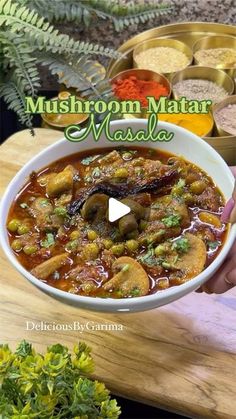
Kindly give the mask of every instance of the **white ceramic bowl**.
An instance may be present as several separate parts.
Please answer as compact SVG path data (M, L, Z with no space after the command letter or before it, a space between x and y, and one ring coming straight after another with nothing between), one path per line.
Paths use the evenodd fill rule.
M6 221L10 207L17 193L26 182L29 175L33 170L37 171L56 160L68 155L81 151L101 147L116 148L116 143L108 142L103 135L96 144L90 134L84 142L70 142L65 139L62 139L44 150L27 163L16 175L10 183L1 201L0 214L0 239L2 247L10 261L21 274L34 285L54 298L58 299L68 304L87 309L100 311L113 312L142 311L155 308L169 303L195 290L210 278L223 262L231 247L236 237L236 224L231 228L226 240L223 248L212 264L199 275L193 279L181 285L146 296L127 299L106 299L80 296L71 294L52 287L37 279L30 273L18 262L9 245L6 227ZM160 122L157 129L166 129L175 133L174 138L169 142L135 142L131 145L146 146L150 148L158 148L162 150L166 150L177 155L181 155L201 168L208 173L223 193L226 199L230 198L233 190L234 180L232 173L224 161L217 152L202 139L182 128L165 122ZM141 129L145 129L147 125L147 120L137 119L116 121L111 123L111 130L122 129L124 130L130 126L135 131Z

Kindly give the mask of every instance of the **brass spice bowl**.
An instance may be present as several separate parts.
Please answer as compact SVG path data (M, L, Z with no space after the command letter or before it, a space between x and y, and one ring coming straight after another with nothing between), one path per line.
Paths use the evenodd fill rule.
M173 76L172 81L172 85L173 95L176 100L180 98L177 93L175 89L175 84L182 80L193 79L198 79L211 81L225 89L228 95L232 95L234 91L234 83L231 77L227 75L224 71L218 69L201 66L190 66L185 69L180 71ZM204 98L207 99L209 98Z
M236 139L232 138L233 134L228 132L222 127L220 125L217 121L216 112L222 109L228 105L231 104L236 104L236 95L231 95L233 96L230 96L218 103L213 106L213 114L217 131L220 136L230 136L234 142L235 149L236 151Z
M234 49L236 52L236 38L231 36L228 36L218 35L216 36L210 36L204 37L200 39L193 45L193 49L194 61L197 65L204 65L204 63L200 62L196 57L196 52L203 50L221 48L227 48ZM213 66L207 66L210 67L220 69L226 71L229 76L234 77L232 76L236 74L236 64L235 62L235 66L229 66L220 64L216 66L212 65Z
M155 72L151 70L142 69L134 68L135 69L131 69L123 71L114 76L111 80L111 85L118 81L118 80L122 80L126 79L131 76L135 76L138 80L142 80L146 81L153 80L161 84L167 89L168 93L167 97L169 98L171 94L171 86L169 80L163 75ZM141 114L125 114L123 118L127 119L135 117L141 118L139 117L145 117L145 110L143 110Z
M44 126L48 127L47 126L59 129L64 130L64 128L72 124L80 125L81 124L87 120L89 116L88 114L65 113L65 114L43 113L41 116L43 120ZM68 99L71 93L67 91L63 91L59 92L58 97L55 97L50 100L56 100L64 100ZM77 99L82 100L83 100L81 97L77 96Z
M155 38L157 39L153 39L147 40L139 44L134 48L133 53L133 66L136 68L140 68L136 60L138 54L151 48L160 47L166 47L175 49L185 54L188 59L188 63L187 63L186 67L192 63L193 58L193 54L191 48L190 48L184 43L175 39L165 39ZM163 73L170 81L176 72L169 72L167 73Z

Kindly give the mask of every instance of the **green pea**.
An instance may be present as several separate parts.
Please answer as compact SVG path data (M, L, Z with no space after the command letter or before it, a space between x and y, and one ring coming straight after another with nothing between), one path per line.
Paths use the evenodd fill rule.
M57 207L54 209L54 213L59 216L65 217L67 215L67 211L66 208L62 207Z
M105 239L103 240L103 244L105 248L106 250L107 248L107 250L111 248L113 244L113 241L110 239Z
M190 186L190 192L194 193L195 194L199 195L205 190L207 186L205 182L200 180L198 181L194 181Z
M94 230L90 230L87 232L87 236L90 241L91 241L95 240L98 236L96 232Z
M21 235L28 233L30 230L30 228L26 225L23 224L19 226L17 230L17 232L20 236Z
M115 177L122 178L127 178L129 174L127 169L125 168L120 168L116 170L114 174Z
M12 219L8 224L8 226L7 226L9 231L12 232L16 232L21 223L20 220L16 219Z
M138 241L134 240L131 239L131 240L126 241L126 247L129 251L134 252L138 249L139 245Z
M65 249L68 251L72 251L72 252L77 250L78 244L78 240L74 240L70 241L66 244Z
M115 245L114 244L111 248L112 253L116 256L121 256L123 253L125 249L125 247L123 243Z
M165 254L166 248L165 250L165 246L164 246L160 244L161 245L158 245L155 249L155 254L156 256L160 256L164 254Z
M22 249L22 245L20 240L16 239L11 243L11 248L15 251L20 251Z
M186 203L188 204L192 204L194 202L194 198L192 194L188 192L184 194L183 193L183 198Z
M36 245L25 245L23 248L23 252L27 255L31 255L35 253L36 253L36 252L38 249Z
M99 248L97 244L95 243L90 243L86 245L83 252L84 257L88 260L92 259L96 259L99 253Z
M70 233L70 238L72 241L78 239L80 236L80 232L77 230L75 230Z

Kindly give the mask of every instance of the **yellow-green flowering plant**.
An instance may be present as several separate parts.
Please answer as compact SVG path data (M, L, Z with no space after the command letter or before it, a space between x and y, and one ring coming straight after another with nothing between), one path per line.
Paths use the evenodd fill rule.
M35 351L29 343L22 341L15 352L11 351L8 345L0 345L0 419L29 419L33 418L48 419L58 418L72 419L115 419L119 417L120 410L115 399L111 399L109 393L104 384L89 378L88 374L93 373L94 365L90 349L85 343L80 343L74 347L73 353L69 352L68 348L60 344L53 345L47 348L47 352L43 355Z

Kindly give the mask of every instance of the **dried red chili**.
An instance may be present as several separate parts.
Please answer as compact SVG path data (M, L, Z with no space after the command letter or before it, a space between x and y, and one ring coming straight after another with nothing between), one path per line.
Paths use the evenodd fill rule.
M151 96L158 100L162 96L167 96L168 92L167 88L163 85L154 80L140 80L135 76L130 76L128 78L114 82L112 86L113 91L116 97L121 100L136 100L140 101L142 107L148 107L148 102L146 98L147 96Z

